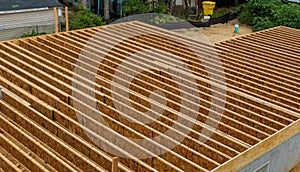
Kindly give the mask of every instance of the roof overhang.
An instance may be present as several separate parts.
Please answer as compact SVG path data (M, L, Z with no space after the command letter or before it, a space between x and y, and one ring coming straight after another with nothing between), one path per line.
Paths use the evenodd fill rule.
M20 13L29 12L42 11L50 9L48 7L44 7L42 8L38 8L26 9L14 10L4 11L0 11L0 15L3 14L7 14Z

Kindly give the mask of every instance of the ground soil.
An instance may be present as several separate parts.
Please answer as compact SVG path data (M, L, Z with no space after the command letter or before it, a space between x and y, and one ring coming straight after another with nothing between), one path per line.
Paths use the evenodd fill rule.
M179 33L187 37L201 41L203 41L203 35L209 40L204 42L216 43L219 42L232 38L247 34L252 33L252 30L250 26L248 26L241 24L236 20L233 20L226 24L219 24L213 25L210 27L201 27L198 32L194 32L196 31L192 29L186 30L177 30ZM234 26L235 24L239 24L239 33L237 34L234 33Z

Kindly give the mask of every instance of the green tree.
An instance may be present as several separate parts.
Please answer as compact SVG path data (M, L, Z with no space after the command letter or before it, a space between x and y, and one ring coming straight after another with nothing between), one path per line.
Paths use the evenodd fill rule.
M136 14L145 13L150 11L149 4L147 1L139 0L127 0L124 2L123 11L123 12L127 14L127 15L131 15Z
M124 3L123 8L123 12L127 15L131 15L145 13L151 13L149 12L165 14L168 12L168 8L165 4L165 1L160 0L156 2L152 2L145 0L126 0Z
M81 5L80 5L78 9L73 11L76 13L74 15L70 17L69 25L71 30L80 29L86 28L99 26L104 25L106 24L101 17L97 16L97 15L90 12Z

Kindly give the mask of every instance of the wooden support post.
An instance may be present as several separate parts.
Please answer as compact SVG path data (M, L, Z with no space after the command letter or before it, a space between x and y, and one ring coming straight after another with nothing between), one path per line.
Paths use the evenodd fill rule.
M58 33L58 24L57 11L57 7L54 7L54 23L55 33Z
M69 31L69 20L68 11L68 7L65 7L65 11L66 25L66 31Z
M114 157L112 160L112 168L111 172L119 172L118 165L119 161L119 157Z

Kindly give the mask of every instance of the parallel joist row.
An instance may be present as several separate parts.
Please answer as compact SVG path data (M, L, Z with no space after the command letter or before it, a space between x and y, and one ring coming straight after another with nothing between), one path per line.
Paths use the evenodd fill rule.
M85 171L85 169L89 169L91 171L110 171L110 163L109 156L95 148L93 146L72 133L37 111L28 105L24 105L25 102L15 98L3 91L3 100L1 103L1 109L2 115L1 128L10 134L21 143L23 144L35 154L43 160L39 161L48 164L56 170L71 171L77 170L78 171ZM46 169L43 167L39 168L27 163L28 159L18 156L18 148L10 152L14 157L18 158L21 163L26 165L26 167L32 171L39 171ZM103 167L107 168L106 170L94 164L90 159L95 159L96 162L102 164ZM27 97L32 101L37 100L33 97ZM129 171L126 167L124 171ZM119 167L124 170L124 167ZM5 113L5 118L3 117Z
M46 162L52 168L65 170L70 169L95 171L100 170L109 170L111 166L111 157L102 150L96 148L82 130L75 113L79 113L73 106L75 101L86 108L90 108L82 101L72 96L72 84L74 76L85 79L73 72L77 62L81 60L81 71L92 72L88 69L100 70L97 74L95 88L89 87L90 81L85 84L77 83L89 91L95 91L99 112L94 112L105 117L116 132L127 133L127 137L139 137L146 138L153 135L160 135L166 130L172 129L169 125L175 123L174 116L186 116L175 109L180 106L180 97L178 93L178 89L169 76L155 72L141 74L132 85L132 96L131 103L137 108L136 112L148 118L141 110L146 111L152 110L146 102L160 104L147 98L153 89L166 89L170 91L164 93L170 97L169 106L161 106L167 110L161 120L156 122L154 126L144 126L137 121L133 124L121 118L129 115L124 111L119 111L114 108L110 90L116 67L134 52L154 48L175 54L172 58L184 61L195 76L200 92L201 101L198 120L188 137L171 151L156 158L141 160L122 158L119 166L123 170L135 170L148 171L173 169L178 171L189 170L207 171L212 170L292 123L298 119L298 82L287 76L299 77L295 71L284 68L280 74L272 67L264 65L261 60L270 59L258 54L251 56L247 54L243 55L231 52L226 52L227 48L217 45L218 53L225 71L227 88L219 85L225 84L218 80L214 80L222 90L219 94L225 97L226 101L212 96L209 78L201 60L205 60L211 70L216 70L217 60L208 56L216 53L212 47L179 37L166 31L139 23L128 23L109 27L122 27L122 33L113 31L98 33L103 28L95 28L2 43L0 47L0 84L30 104L25 106L23 102L16 99L3 91L3 99L1 103L1 113L12 121L3 118L3 126L7 135L12 134L9 127L12 122L32 135L24 138L35 138L38 142L39 148L24 140L16 135L11 136L30 147L32 152L48 160L57 156L56 161ZM212 97L225 103L224 113L216 131L210 138L201 132L205 126L205 122L209 119L213 121L208 115L211 105ZM142 70L144 65L150 67L153 63L146 57L153 58L166 64L176 64L176 61L164 54L158 54L144 53L143 58L136 56L135 60L141 64L133 63L129 65ZM132 39L128 39L113 49L99 69L90 64L96 63L91 57L103 56L107 50L105 44L112 44L133 33L141 35ZM183 41L193 47L197 52L192 52L182 44L171 39ZM45 153L41 156L37 151L47 149L55 154ZM197 59L193 53L199 53L203 59ZM20 158L19 160L26 168L30 168ZM207 139L205 143L200 142L198 138ZM121 85L117 85L120 90L127 90ZM193 89L185 85L180 85L189 89ZM85 47L88 42L91 47ZM105 139L95 135L100 140ZM84 96L85 92L78 92ZM77 59L80 55L83 59ZM253 59L257 56L261 59ZM180 130L175 132L182 134ZM86 114L81 115L88 118Z
M243 70L243 68L249 70L249 69L254 71L255 72L261 72L258 70L252 70L258 67L260 66L258 66L252 67L252 69L247 66L252 65L250 64L242 65L238 64L243 62L240 60L247 60L247 58L243 58L243 57L240 53L240 58L242 58L243 59L236 61L239 63L233 63L233 65L228 66L229 67L224 69L229 71L227 72L226 73L226 77L228 76L232 77L234 79L228 79L225 81L233 82L233 80L239 79L237 83L236 81L235 84L239 84L239 86L240 86L239 82L244 82L247 84L243 85L242 86L253 84L257 84L252 87L251 86L251 91L256 90L256 87L261 87L264 89L269 90L269 88L267 87L262 87L262 86L255 83L254 82L260 83L261 81L256 78L263 78L267 80L269 79L264 77L263 75L255 75L255 77L251 77L250 79L252 79L250 81L246 82L248 80L244 80L242 79L248 77L243 73L239 73L234 71L239 70L240 70L244 72L247 70ZM222 61L225 68L227 65L225 65L225 64L235 60L236 56L234 56L234 58L229 57L232 55L221 55L225 52L221 51L219 54L220 58ZM296 90L291 92L288 92L291 90L285 89L285 87L290 88L289 85L285 84L284 87L277 88L280 90L281 89L291 94L295 94L295 96L290 96L289 98L291 97L295 99L297 99L298 93L297 95L297 87L294 87ZM274 82L279 79L277 78L274 79L267 83L271 83L270 87L276 87L276 84L282 84L280 83L272 84L272 82ZM231 75L231 76L227 73L232 72L234 72L235 73L231 73L235 75L239 74L243 74L242 77L235 77ZM235 66L241 66L242 69L236 68ZM279 92L278 94L280 93L284 95L287 93L283 92ZM262 90L257 90L260 91L265 91L261 93L266 93L266 91ZM297 118L298 118L298 114L294 113L296 117ZM283 79L289 76L284 76L286 77L281 77L281 79ZM294 83L298 85L297 81L292 83ZM227 85L231 87L231 83ZM238 89L238 87L234 87L232 88ZM204 60L211 60L208 58ZM255 61L249 61L252 63ZM265 96L270 95L269 93ZM200 53L204 55L206 54L202 53ZM167 45L169 45L169 41ZM198 46L200 45L195 44ZM202 50L205 51L207 50ZM218 61L213 61L216 62ZM264 69L267 70L269 69ZM253 76L253 71L252 74ZM285 81L287 80L282 80ZM251 92L246 92L249 93ZM278 92L273 92L276 93ZM295 100L298 101L300 100Z
M298 101L299 103L298 95L298 82L290 81L294 84L297 84L296 86L292 87L288 84L283 84L278 81L278 77L273 79L270 77L271 79L267 78L263 75L258 75L257 72L261 74L260 70L257 70L258 65L254 67L250 68L248 67L252 64L242 62L247 59L245 56L245 59L241 53L239 57L240 59L238 61L235 55L234 58L231 58L231 53L220 52L219 56L223 63L221 64L223 65L227 75L226 76L228 86L237 89L242 86L243 89L238 90L244 91L249 94L253 91L257 92L261 94L261 98L270 96L270 97L274 98L274 94L275 95L286 98L286 99L282 99L282 102L288 102L287 105L292 102L287 99L291 99L295 101L295 107L298 107ZM232 87L232 85L237 84L238 87ZM285 82L284 77L279 78ZM267 74L266 72L262 71L262 73ZM280 87L276 86L278 85L283 85ZM298 111L298 108L293 110ZM210 61L210 59L204 59ZM248 91L244 89L250 89ZM263 69L266 70L268 69Z
M55 117L54 117L55 119L57 118ZM33 79L32 77L31 79ZM40 83L39 85L41 85ZM65 98L65 100L66 100L66 99ZM69 112L70 112L70 111L69 110ZM74 114L73 115L74 117Z
M275 96L269 97L269 101L296 112L299 112L299 71L299 67L297 64L299 60L299 43L299 37L291 36L290 34L280 31L284 29L278 28L279 29L272 30L243 37L233 40L226 41L216 45L216 49L222 50L224 54L232 56L237 60L254 69L257 68L255 75L258 75L262 79L261 85L267 86L273 95ZM293 42L285 42L285 46L276 43L283 41L279 38L289 40L296 40ZM254 75L250 73L252 69L245 72L248 76ZM292 46L294 47L289 49L293 51L286 51L288 45ZM281 36L274 34L271 33L275 32L281 32ZM259 38L266 38L261 42ZM269 37L268 34L273 35L273 37ZM278 99L275 95L280 96Z
M83 138L75 135L85 136L82 132L76 130L81 130L81 126L76 122L69 117L59 112L56 113L53 108L51 108L46 104L42 102L37 98L19 89L9 89L14 93L20 96L25 100L29 102L34 109L31 108L32 112L26 107L22 106L23 101L19 104L13 104L13 107L17 107L20 112L25 112L24 114L28 115L32 115L31 118L33 120L38 124L43 126L45 129L37 129L32 126L24 126L24 128L29 129L35 129L38 131L49 131L58 137L54 138L51 143L49 140L51 135L43 135L40 133L36 133L35 137L43 137L42 143L43 142L54 149L58 152L60 152L60 155L65 156L70 162L74 163L74 167L79 166L81 170L89 169L91 171L99 171L100 167L92 163L91 159L100 164L108 170L110 170L110 164L111 158L107 154L100 151L92 145L85 141L81 139ZM31 86L21 82L19 86L13 84L1 77L1 84L7 88L19 88L20 86L29 87ZM32 89L32 95L38 94L43 95L44 93L34 89ZM66 169L67 165L65 165L58 168L59 170L70 171ZM68 127L61 127L64 126L70 126L74 130L69 131L65 129ZM125 171L129 170L123 166L119 167ZM5 110L3 104L0 111ZM7 103L5 95L6 95L4 91L3 96ZM55 123L56 119L60 122L60 126L58 123ZM51 96L51 94L48 94L48 100ZM6 116L11 115L7 111ZM59 142L59 140L63 140L65 142ZM33 84L32 87L36 87L38 87ZM35 147L31 146L29 147L33 149ZM80 151L81 153L76 153L76 151ZM43 159L47 159L47 157L43 157ZM15 103L18 101L11 101ZM33 133L32 131L29 132Z
M29 78L32 79L34 78ZM20 71L19 69L18 71ZM25 75L24 77L26 77ZM40 83L39 85L41 85ZM15 69L16 69L16 68L15 67ZM29 90L30 90L30 89L29 88ZM65 98L65 100L66 100L66 99Z

